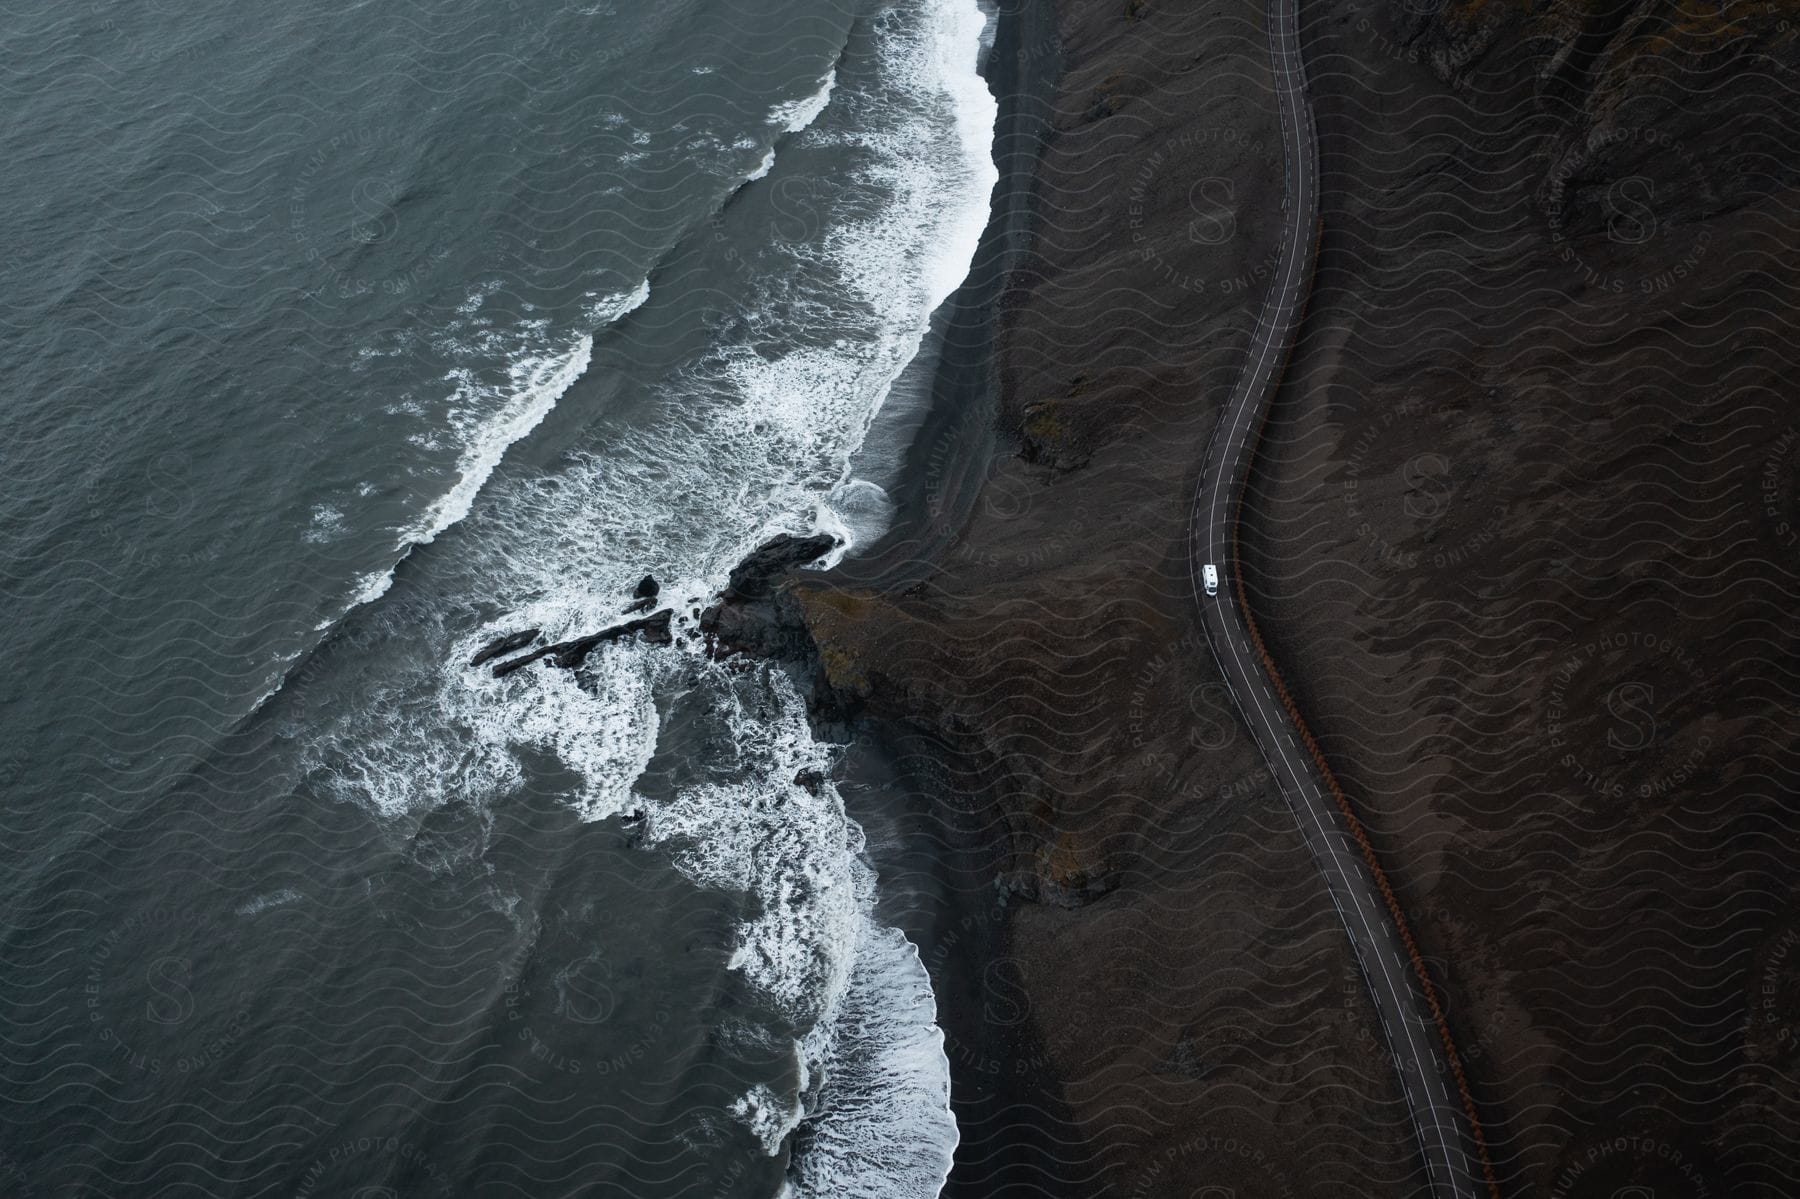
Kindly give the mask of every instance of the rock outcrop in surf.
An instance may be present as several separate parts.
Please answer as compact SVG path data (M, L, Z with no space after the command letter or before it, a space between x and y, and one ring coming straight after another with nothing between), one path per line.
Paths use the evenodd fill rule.
M782 533L758 546L735 567L714 603L697 615L709 656L717 660L739 655L782 660L808 682L819 680L817 652L799 609L784 583L792 570L814 563L841 544L836 537L824 533L804 536ZM566 670L579 667L598 646L641 634L650 644L672 645L674 609L666 609L581 637L550 644L493 666L494 677L505 677L541 659ZM542 631L535 628L504 635L489 643L470 660L475 667L533 643ZM646 610L655 604L661 586L648 574L637 585L627 613Z
M468 664L472 667L479 666L493 659L526 647L533 643L541 633L540 629L532 628L504 635L492 641L473 656Z
M533 652L497 665L493 669L494 677L504 677L540 659L547 659L555 666L567 669L578 667L594 649L603 644L641 633L649 643L663 645L672 643L671 623L673 612L666 609L653 615L626 622L586 636L541 647Z
M803 537L783 533L762 544L733 569L719 598L701 613L698 626L714 659L740 654L762 658L780 658L796 665L816 662L816 652L799 607L784 583L790 571L816 562L839 544L837 538L824 533Z

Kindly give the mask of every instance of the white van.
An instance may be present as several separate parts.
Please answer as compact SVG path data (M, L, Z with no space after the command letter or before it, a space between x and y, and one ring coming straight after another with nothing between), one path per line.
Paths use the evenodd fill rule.
M1210 563L1203 566L1203 582L1205 593L1209 596L1215 596L1218 591L1219 576L1215 565Z

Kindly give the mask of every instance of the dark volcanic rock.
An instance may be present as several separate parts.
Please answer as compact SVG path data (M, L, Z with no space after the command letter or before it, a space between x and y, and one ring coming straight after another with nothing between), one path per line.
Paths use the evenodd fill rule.
M472 667L478 666L492 659L525 647L537 639L541 630L536 628L532 628L505 635L494 640L474 655L468 664Z
M1001 878L999 885L1003 892L1025 902L1052 905L1065 909L1074 909L1084 907L1115 891L1120 885L1120 877L1116 871L1105 871L1094 875L1078 872L1062 878L1051 872L1025 871Z
M654 577L647 574L637 585L634 591L634 597L641 600L646 598L653 599L659 594L660 586Z
M638 599L623 609L623 614L629 614L648 611L655 606L656 599L654 595L649 595Z
M698 631L704 636L708 655L718 661L744 655L729 665L739 669L749 669L748 657L777 661L801 687L814 720L835 724L846 717L845 698L837 693L829 680L789 572L817 560L840 543L834 537L823 534L803 538L784 533L759 546L731 572L727 585L713 604L698 614ZM822 776L815 782L805 770L795 782L810 789L823 782Z
M814 657L811 640L797 604L781 583L790 570L815 561L837 545L837 540L825 533L803 538L783 533L760 546L734 568L718 601L703 611L699 618L699 630L706 635L715 658L741 652L759 657L783 657L796 662Z
M567 668L578 666L596 647L641 632L650 643L666 645L672 643L671 626L672 611L665 610L652 616L630 621L584 637L560 643L551 648L556 666Z
M493 669L494 676L498 678L506 676L513 672L554 652L557 646L545 646L527 654L496 665Z
M817 534L804 538L785 533L776 536L757 548L732 570L723 596L725 600L755 600L769 596L780 579L793 569L810 564L823 556L838 544L837 539L827 534Z
M494 669L494 677L503 677L539 659L549 657L557 667L568 668L579 666L592 651L600 645L640 633L652 644L668 645L672 642L671 624L672 612L665 610L654 615L611 627L600 632L543 647L531 653L498 665Z

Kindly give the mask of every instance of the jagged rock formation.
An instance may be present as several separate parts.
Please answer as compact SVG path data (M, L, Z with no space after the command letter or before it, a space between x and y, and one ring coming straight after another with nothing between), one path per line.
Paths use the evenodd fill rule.
M566 669L579 667L594 649L601 645L639 634L652 644L667 645L672 643L671 623L673 612L666 609L653 615L614 626L596 633L542 647L533 652L497 665L493 669L494 677L504 677L540 659L547 659L555 666Z
M793 570L817 561L839 543L827 533L803 537L783 533L760 546L733 569L719 598L699 615L699 628L718 657L738 653L761 657L785 657L800 660L810 658L811 645L803 619L786 583Z
M486 662L525 647L529 645L537 639L541 631L535 627L502 636L493 640L474 655L469 662L470 667L480 666Z

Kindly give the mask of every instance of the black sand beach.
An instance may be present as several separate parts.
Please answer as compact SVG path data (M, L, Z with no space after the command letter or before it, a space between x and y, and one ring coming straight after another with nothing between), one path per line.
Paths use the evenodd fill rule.
M1378 845L1447 1007L1507 1194L1603 1195L1646 1184L1681 1194L1783 1194L1782 1150L1796 1107L1765 993L1787 997L1793 902L1778 780L1795 777L1792 626L1770 607L1794 589L1791 406L1775 382L1791 365L1795 298L1778 258L1793 236L1793 30L1759 14L1720 15L1644 41L1599 0L1529 17L1497 5L1305 6L1303 31L1323 140L1324 230L1316 296L1249 490L1244 558L1259 622ZM1180 1195L1217 1185L1241 1196L1421 1194L1416 1142L1339 923L1187 615L1185 497L1267 274L1282 186L1260 11L1201 13L1067 0L1005 15L991 78L1003 102L1001 210L944 336L930 411L910 449L896 530L872 553L795 584L824 674L858 730L846 767L866 827L892 827L883 880L935 979L962 1135L951 1195ZM1660 860L1692 851L1674 907L1647 899ZM1678 963L1679 987L1650 967Z

